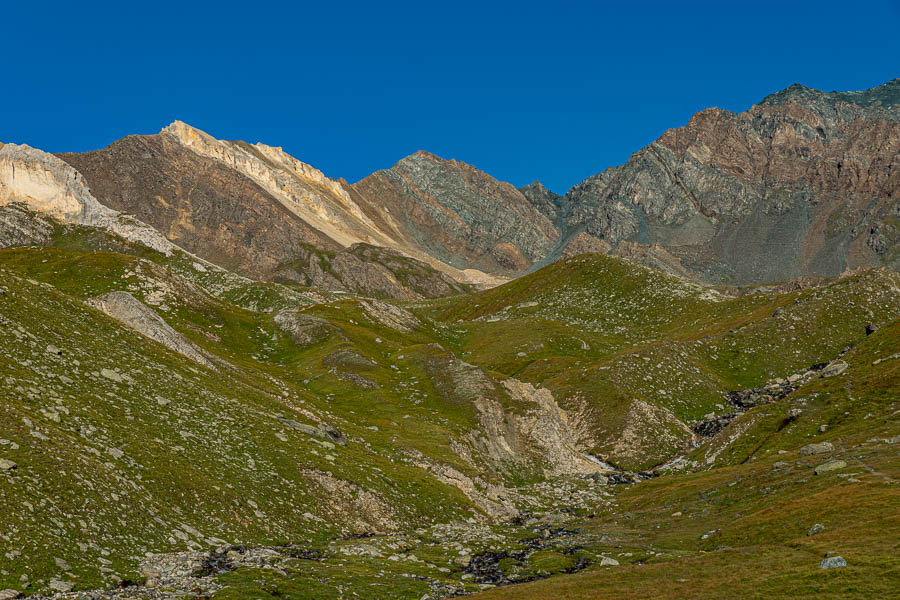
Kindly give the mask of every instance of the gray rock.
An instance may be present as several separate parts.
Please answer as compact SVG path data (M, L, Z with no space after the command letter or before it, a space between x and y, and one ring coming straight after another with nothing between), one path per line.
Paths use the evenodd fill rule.
M818 475L829 472L835 471L846 467L847 463L842 460L833 460L828 462L821 465L815 469L815 474Z
M821 377L829 377L838 375L844 372L849 366L847 362L840 360L830 362L821 372Z
M71 591L74 587L75 584L72 582L67 582L55 579L52 579L49 584L49 588L55 591L65 593Z
M834 448L833 444L829 442L821 442L819 443L814 443L804 446L799 450L799 454L806 456L811 455L833 452Z
M0 471L9 471L17 469L18 465L14 462L7 459L0 459Z
M842 568L847 566L846 560L839 556L835 556L824 559L820 564L820 568L825 569Z
M813 536L826 530L824 525L817 523L811 527L807 533L807 536Z
M603 557L600 563L600 566L619 566L619 561L615 559L607 557Z
M127 292L121 291L114 291L88 300L87 303L128 326L143 335L205 366L214 368L206 352L176 331L169 325L152 309Z
M7 589L0 591L0 600L14 600L21 597L23 595L20 591L13 589Z
M123 382L123 377L116 372L109 369L103 368L100 374L104 377L112 381L117 382Z
M62 354L62 352L59 348L52 344L48 344L46 348L45 352L49 354L58 355L57 356Z

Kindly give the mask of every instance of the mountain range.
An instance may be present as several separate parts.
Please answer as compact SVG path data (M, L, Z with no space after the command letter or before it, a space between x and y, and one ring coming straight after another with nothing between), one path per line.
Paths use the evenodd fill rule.
M518 189L464 163L420 151L355 183L333 179L275 147L216 139L181 122L91 152L54 154L11 142L0 151L0 600L22 597L97 600L207 598L434 600L465 595L488 598L705 597L890 597L898 587L896 551L900 429L900 179L900 79L863 92L821 92L795 85L738 114L713 108L560 196L537 182Z
M744 286L810 276L834 276L860 267L900 265L897 190L900 185L900 79L863 92L825 93L796 85L770 96L741 114L712 108L696 114L687 125L668 131L621 166L593 175L561 197L537 183L518 189L464 163L420 151L354 184L332 179L276 147L218 140L179 121L153 136L128 136L99 151L57 156L73 170L57 164L60 193L76 197L91 195L98 203L157 229L168 241L215 264L257 280L290 282L333 290L356 291L406 299L440 296L461 291L467 285L494 285L564 257L590 250L624 257L708 284ZM8 144L2 159L8 169L28 170L30 164L55 162L48 156ZM29 202L31 192L6 175L1 185L4 202L19 199Z

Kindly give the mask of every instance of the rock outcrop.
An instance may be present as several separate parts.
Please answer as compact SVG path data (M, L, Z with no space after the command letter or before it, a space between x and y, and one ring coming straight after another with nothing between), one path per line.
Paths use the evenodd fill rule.
M145 336L207 367L215 368L210 359L210 355L172 328L152 309L127 292L119 291L108 293L88 300L87 303L128 326Z
M23 205L29 209L62 222L96 227L106 229L128 240L138 242L166 254L171 254L175 247L156 230L144 223L101 204L92 194L80 173L56 156L24 145L6 144L0 150L0 207L15 203Z
M560 233L547 217L541 214L521 192L508 183L501 182L471 166L455 160L445 160L427 152L421 151L401 160L389 170L377 172L352 186L359 195L368 214L380 217L394 238L406 245L416 247L441 261L460 269L476 269L490 273L509 275L521 272L549 253Z
M572 206L568 226L579 226L617 249L625 243L658 244L676 260L666 260L675 270L686 269L709 283L743 285L815 275L835 276L850 268L881 265L899 268L900 206L900 78L865 92L826 93L795 85L766 99L741 114L713 108L697 113L686 126L666 132L659 140L635 154L626 164L591 177L568 192L566 202ZM642 262L657 263L659 252L634 256Z
M96 221L99 208L83 198L92 195L116 211L132 213L184 249L257 280L283 280L316 287L408 299L436 297L459 292L453 281L490 286L577 253L600 252L627 258L696 281L719 285L754 285L812 276L835 276L854 268L876 266L900 269L900 158L900 83L898 79L864 92L821 92L795 84L738 114L714 108L698 112L686 126L668 131L621 166L595 174L560 197L537 182L518 190L465 163L420 151L356 183L332 179L276 147L219 140L178 120L154 136L130 136L96 152L60 155L79 172L65 170L48 155L10 144L0 154L29 154L31 163L43 166L15 176L16 193L1 192L4 203L17 198L60 219L81 222ZM400 260L421 262L411 278L406 268L391 267ZM8 165L0 177L14 181Z
M59 156L85 177L81 187L89 188L107 207L134 214L157 229L172 243L215 264L254 279L283 281L327 289L410 299L445 295L465 290L450 277L412 257L365 243L387 244L391 241L378 234L339 184L275 148L238 142L223 142L177 121L158 135L126 137L99 151ZM393 271L402 264L403 276ZM408 271L410 281L400 281Z

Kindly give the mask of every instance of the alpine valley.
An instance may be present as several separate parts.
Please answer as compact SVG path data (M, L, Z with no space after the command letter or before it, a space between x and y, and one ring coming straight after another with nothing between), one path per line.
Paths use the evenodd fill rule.
M420 151L355 183L332 179L274 146L219 140L178 120L154 135L132 135L92 152L52 154L15 142L0 149L0 598L162 599L195 598L432 600L469 594L476 598L896 597L900 575L900 78L862 92L822 92L794 84L738 114L713 108L560 196L537 182L519 189L467 164Z

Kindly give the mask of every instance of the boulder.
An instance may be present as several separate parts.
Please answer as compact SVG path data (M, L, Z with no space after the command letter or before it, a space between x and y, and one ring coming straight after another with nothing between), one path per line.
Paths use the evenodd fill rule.
M847 463L842 460L832 460L817 467L814 472L817 475L842 469L846 467Z
M813 443L802 447L799 451L800 454L805 456L826 453L833 452L834 448L833 444L829 442L821 442L819 443Z
M70 591L74 588L75 584L72 582L68 582L54 579L49 582L49 588L55 591L65 593Z
M821 372L821 377L830 377L838 375L842 373L847 369L849 365L844 361L840 360L836 360L828 364Z
M832 556L834 557L825 558L820 564L820 568L825 569L842 568L847 566L846 560L842 557L838 556Z
M811 527L807 533L807 536L813 536L824 531L825 530L825 526L821 524L817 523Z

